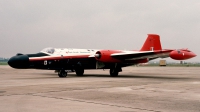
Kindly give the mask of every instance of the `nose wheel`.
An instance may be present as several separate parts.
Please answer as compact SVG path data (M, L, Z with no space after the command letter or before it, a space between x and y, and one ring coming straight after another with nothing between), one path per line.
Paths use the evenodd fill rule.
M61 78L63 78L67 76L67 72L65 70L61 70L58 72L58 76Z

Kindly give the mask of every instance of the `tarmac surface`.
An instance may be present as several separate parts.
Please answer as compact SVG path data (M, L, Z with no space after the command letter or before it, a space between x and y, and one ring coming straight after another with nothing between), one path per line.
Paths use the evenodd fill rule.
M86 70L84 77L78 77L73 73L69 73L66 78L59 78L54 71L48 70L41 70L27 69L23 70L10 68L9 66L0 66L0 112L37 112L35 111L49 112L54 111L93 112L139 112L200 112L200 68L196 67L131 67L123 68L123 72L119 73L119 77L109 77L109 70Z

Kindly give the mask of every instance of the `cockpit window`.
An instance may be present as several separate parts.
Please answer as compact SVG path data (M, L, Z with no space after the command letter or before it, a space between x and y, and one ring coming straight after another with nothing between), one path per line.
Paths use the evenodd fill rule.
M182 52L179 50L177 50L178 54L180 54Z
M45 52L51 54L53 54L55 50L54 48L46 48L44 49L40 52Z

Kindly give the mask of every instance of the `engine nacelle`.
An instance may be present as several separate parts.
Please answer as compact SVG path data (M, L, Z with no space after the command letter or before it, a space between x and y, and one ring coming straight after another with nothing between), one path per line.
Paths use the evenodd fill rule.
M189 59L196 56L194 53L186 49L182 49L178 50L175 50L170 52L170 54L169 54L172 59L179 60L184 60Z
M108 63L117 63L122 61L117 59L116 59L112 57L111 58L111 54L115 53L119 53L122 51L112 50L100 50L102 51L97 51L95 55L95 59L98 61Z

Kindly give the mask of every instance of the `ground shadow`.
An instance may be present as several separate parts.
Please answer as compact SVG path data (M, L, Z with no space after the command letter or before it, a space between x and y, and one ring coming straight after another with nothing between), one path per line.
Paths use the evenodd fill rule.
M88 77L88 78L92 77L95 78L127 78L142 79L140 78L146 79L144 78L149 79L169 79L173 80L174 79L178 80L179 79L181 80L186 79L184 80L188 79L192 79L188 77L184 77L170 76L172 75L168 76L157 76L150 74L127 74L129 75L125 74L119 74L119 76L117 77L110 77L110 75L108 74L85 74L82 76L76 76L76 74L72 74L70 72L66 78L83 78ZM36 77L30 77L26 78L28 77L20 78L21 79L40 79L55 78L59 78L57 74L58 73L41 73L41 75L40 76L36 75L39 77L34 76Z
M142 78L157 79L191 79L188 77L177 77L163 76L152 76L147 74L145 75L140 75L132 74L134 75L129 74L131 75L126 75L122 74L117 77L110 77L109 75L103 74L83 74L85 75L80 77L95 77L99 78L97 77L108 78ZM68 76L73 77L77 77L77 76L73 74L74 75L69 74Z

